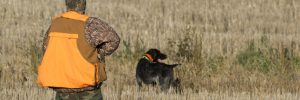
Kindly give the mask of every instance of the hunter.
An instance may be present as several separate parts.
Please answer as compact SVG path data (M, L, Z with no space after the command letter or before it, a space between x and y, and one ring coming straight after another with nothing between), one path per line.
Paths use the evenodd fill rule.
M117 33L106 23L98 18L92 17L85 15L86 4L86 0L65 0L67 11L57 16L53 17L51 24L45 36L43 46L43 51L44 53L42 61L38 69L38 83L41 87L46 88L52 88L56 93L55 100L103 100L101 89L102 82L106 80L105 63L105 57L113 53L117 49L119 45L120 39Z

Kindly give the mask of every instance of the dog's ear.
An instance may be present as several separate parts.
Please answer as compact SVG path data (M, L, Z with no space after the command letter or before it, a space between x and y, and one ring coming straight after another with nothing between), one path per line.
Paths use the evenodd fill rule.
M150 49L145 53L151 55L152 57L156 56L157 52L156 54L156 49Z
M157 49L149 49L146 53L150 55L152 56L150 57L152 57L154 61L158 61L157 60L159 57L160 51Z
M160 53L157 58L163 60L167 58L167 55L162 53Z

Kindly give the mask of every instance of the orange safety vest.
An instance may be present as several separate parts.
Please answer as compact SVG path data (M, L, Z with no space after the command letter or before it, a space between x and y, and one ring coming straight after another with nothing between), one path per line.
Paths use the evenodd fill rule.
M52 87L75 88L82 88L90 86L94 86L100 82L106 80L105 67L104 62L100 62L97 58L97 52L96 48L91 47L91 46L87 41L84 36L84 29L86 20L89 18L88 16L79 14L78 12L69 11L53 19L49 32L48 39L49 37L48 45L40 65L38 68L38 84L43 87Z

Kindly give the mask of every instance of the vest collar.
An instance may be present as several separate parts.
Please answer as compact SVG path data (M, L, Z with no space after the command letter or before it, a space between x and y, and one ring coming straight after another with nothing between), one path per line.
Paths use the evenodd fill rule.
M76 20L85 21L90 17L87 16L74 11L69 11L67 12L66 12L61 15L62 17Z

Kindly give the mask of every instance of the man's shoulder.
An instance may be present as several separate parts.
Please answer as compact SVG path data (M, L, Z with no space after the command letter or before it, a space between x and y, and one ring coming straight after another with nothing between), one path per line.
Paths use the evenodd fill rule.
M88 29L101 28L101 30L112 30L108 23L107 23L101 19L96 17L89 17L86 22L86 28Z
M100 24L108 24L106 22L99 18L95 17L90 17L87 19L87 23L91 23Z

